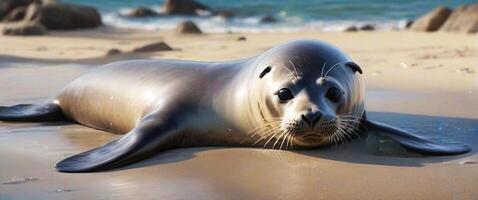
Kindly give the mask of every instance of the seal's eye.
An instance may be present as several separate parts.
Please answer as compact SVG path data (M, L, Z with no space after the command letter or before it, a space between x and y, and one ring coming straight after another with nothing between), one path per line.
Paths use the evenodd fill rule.
M333 87L329 89L326 94L326 98L327 98L331 101L335 103L339 102L341 98L342 94L342 92L338 89L334 87Z
M294 98L294 97L290 89L286 88L283 88L281 89L276 93L280 101L287 101L293 98Z

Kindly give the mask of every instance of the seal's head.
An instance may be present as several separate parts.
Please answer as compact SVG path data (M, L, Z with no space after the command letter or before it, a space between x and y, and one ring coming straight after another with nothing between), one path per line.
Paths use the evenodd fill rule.
M257 78L251 84L252 89L248 97L254 108L250 110L257 119L255 127L259 127L257 133L265 145L273 148L308 147L314 147L327 145L333 143L338 143L352 137L358 130L361 118L364 112L364 90L360 75L363 70L356 64L343 52L330 44L318 41L301 40L284 44L269 50L259 57L255 66L254 74Z

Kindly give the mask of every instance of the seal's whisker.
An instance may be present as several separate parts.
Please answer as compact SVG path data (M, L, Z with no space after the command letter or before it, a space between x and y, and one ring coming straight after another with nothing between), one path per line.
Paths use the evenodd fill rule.
M328 70L328 72L327 70L324 76L325 77L327 77L327 74L333 69L337 66L342 63L345 63L343 62L339 62L335 64L330 68Z
M293 72L289 69L283 65L278 65L278 66L283 68L287 70L293 77L293 78L297 79L300 78L293 73L295 72Z
M281 127L277 127L273 129L271 129L269 130L264 133L263 136L254 142L253 145L257 144L258 142L262 140L275 133L275 131L279 130L280 128Z
M299 77L299 75L297 70L294 64L291 60L289 60L289 64L290 62L296 74L297 80Z
M254 132L264 128L267 128L268 126L276 124L281 123L281 121L273 121L275 122L270 122L263 125L255 128L247 133L247 135L254 133Z
M243 139L240 143L241 144L245 142L246 142L254 137L258 134L263 130L269 128L269 126L281 123L281 121L277 121L275 122L271 122L255 128L246 134L247 138Z
M284 135L286 133L282 131L279 135L275 140L274 145L273 143L272 149L274 149L276 144L277 144Z
M279 150L282 150L282 148L286 139L287 139L289 132L290 131L286 131L284 135L280 146L279 145Z
M360 130L356 125L353 125L357 123L355 123L351 122L353 123L348 122L338 121L337 123L341 125L347 130L354 132Z
M286 141L285 146L286 144L285 149L287 149L288 151L289 147L290 138L292 134L289 130L289 133L286 138Z
M270 141L274 138L276 138L274 137L282 133L282 131L280 131L276 133L272 135L271 135L264 145L263 148L265 148Z
M350 125L348 124L340 124L343 126L344 132L345 130L347 134L353 134L358 137L360 137L359 134L356 133L356 130L358 129L347 127Z
M325 67L327 63L328 62L324 62L323 66L322 67L320 77L323 77L323 72Z

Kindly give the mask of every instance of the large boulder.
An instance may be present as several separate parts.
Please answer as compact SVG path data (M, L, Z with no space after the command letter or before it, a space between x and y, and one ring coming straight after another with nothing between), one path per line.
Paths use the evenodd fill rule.
M259 22L263 24L267 24L276 23L277 21L277 20L274 16L270 15L269 15L262 17Z
M452 10L448 8L441 6L439 6L432 11L426 14L415 21L413 23L410 28L411 30L420 31L425 31L429 32L438 30L445 22L451 14Z
M176 31L179 33L184 34L201 34L202 32L200 28L193 22L189 20L188 20L181 23L176 27Z
M124 15L124 16L129 17L152 17L157 16L160 14L155 11L149 8L143 7L139 7L134 9L133 9Z
M192 0L166 0L165 4L164 5L164 9L166 14L175 15L198 15L198 12L205 11L210 11L209 7L196 1Z
M158 43L154 43L150 44L140 47L134 49L133 52L147 52L164 51L171 51L174 49L169 46L169 45L164 42L156 42Z
M439 30L457 32L473 33L477 33L478 31L478 4L471 4L467 5L463 5L455 9L449 17L447 21L443 25Z
M38 23L32 22L23 22L19 23L14 23L6 25L3 29L2 32L3 35L11 35L24 36L43 35L47 33L47 32L44 26Z
M0 21L12 11L17 8L20 7L25 7L29 5L31 3L35 1L36 0L0 0Z
M49 3L42 6L40 12L40 21L47 29L52 30L66 30L73 29L90 28L94 28L102 25L101 17L98 11L93 7L74 4L64 3Z

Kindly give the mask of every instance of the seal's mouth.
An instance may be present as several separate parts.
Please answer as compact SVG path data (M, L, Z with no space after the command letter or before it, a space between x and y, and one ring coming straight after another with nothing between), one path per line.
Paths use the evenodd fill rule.
M319 135L315 133L309 133L302 136L304 139L318 139L322 137L322 136Z

